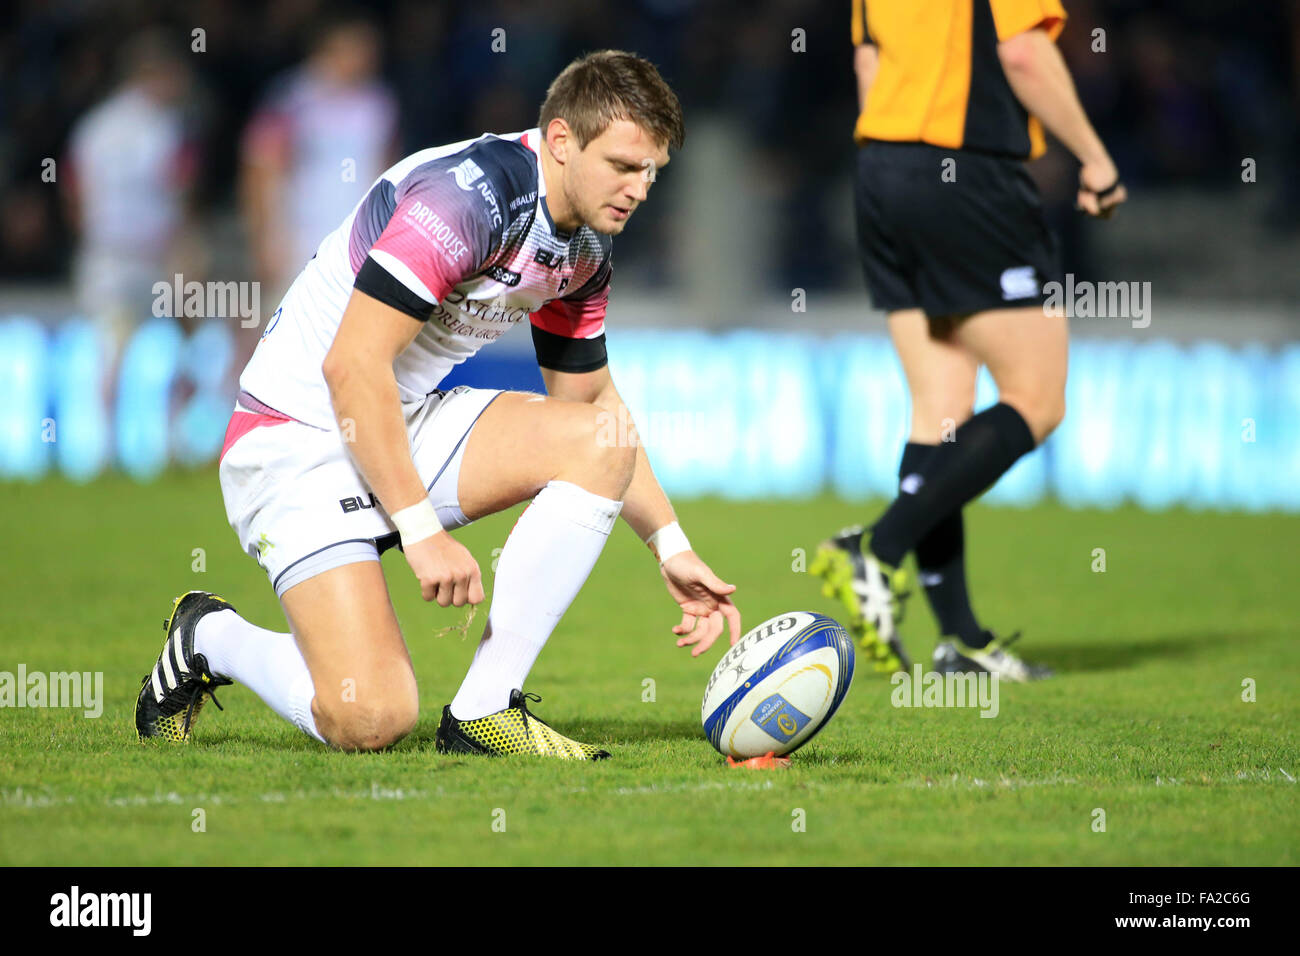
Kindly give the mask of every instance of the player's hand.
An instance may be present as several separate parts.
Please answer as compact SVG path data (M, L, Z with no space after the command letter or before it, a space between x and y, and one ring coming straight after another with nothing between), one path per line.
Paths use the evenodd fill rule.
M444 531L404 547L405 557L420 583L422 596L425 601L435 601L442 607L477 604L485 600L479 566L467 548Z
M669 558L660 569L670 594L682 609L682 621L671 629L678 636L677 647L693 646L692 657L697 657L706 652L722 632L725 626L729 626L731 636L730 641L733 646L743 633L740 613L730 598L736 586L722 582L693 551L686 551Z
M1127 200L1127 191L1112 160L1106 158L1085 163L1080 168L1079 180L1080 184L1075 207L1095 218L1110 218L1120 204Z

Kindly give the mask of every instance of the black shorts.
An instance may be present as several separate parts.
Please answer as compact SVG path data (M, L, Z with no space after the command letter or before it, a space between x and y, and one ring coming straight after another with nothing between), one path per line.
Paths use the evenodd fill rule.
M932 318L1003 308L1042 305L1045 283L1061 280L1057 246L1045 223L1037 188L1020 160L922 144L872 141L858 150L854 192L860 257L874 306L885 311L919 308Z

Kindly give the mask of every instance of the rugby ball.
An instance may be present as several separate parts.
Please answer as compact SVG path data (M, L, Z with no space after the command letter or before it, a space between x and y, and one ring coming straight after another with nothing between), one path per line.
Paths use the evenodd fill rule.
M701 713L704 731L712 745L723 755L743 759L773 752L779 756L795 751L825 726L846 696L853 677L855 656L852 638L840 624L825 616L801 610L775 616L747 632L721 659L710 678L703 699Z

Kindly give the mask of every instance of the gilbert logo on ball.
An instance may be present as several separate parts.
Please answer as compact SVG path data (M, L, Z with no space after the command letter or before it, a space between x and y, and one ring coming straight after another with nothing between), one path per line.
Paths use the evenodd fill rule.
M848 692L854 672L854 648L850 636L837 621L812 612L796 611L778 615L750 630L719 662L706 686L701 713L705 735L722 755L747 759L772 752L778 755L790 754L811 739L831 718Z

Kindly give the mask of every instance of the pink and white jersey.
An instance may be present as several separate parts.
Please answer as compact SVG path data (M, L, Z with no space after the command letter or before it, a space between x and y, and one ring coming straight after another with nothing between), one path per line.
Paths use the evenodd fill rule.
M605 365L604 322L611 272L611 238L584 226L569 234L556 229L545 202L546 188L539 157L540 132L536 129L521 133L494 135L416 152L386 171L339 227L328 235L273 314L240 381L241 389L277 411L320 428L337 428L321 366L354 288L426 323L393 366L405 413L413 411L452 369L529 315L540 365L565 371L591 371Z

